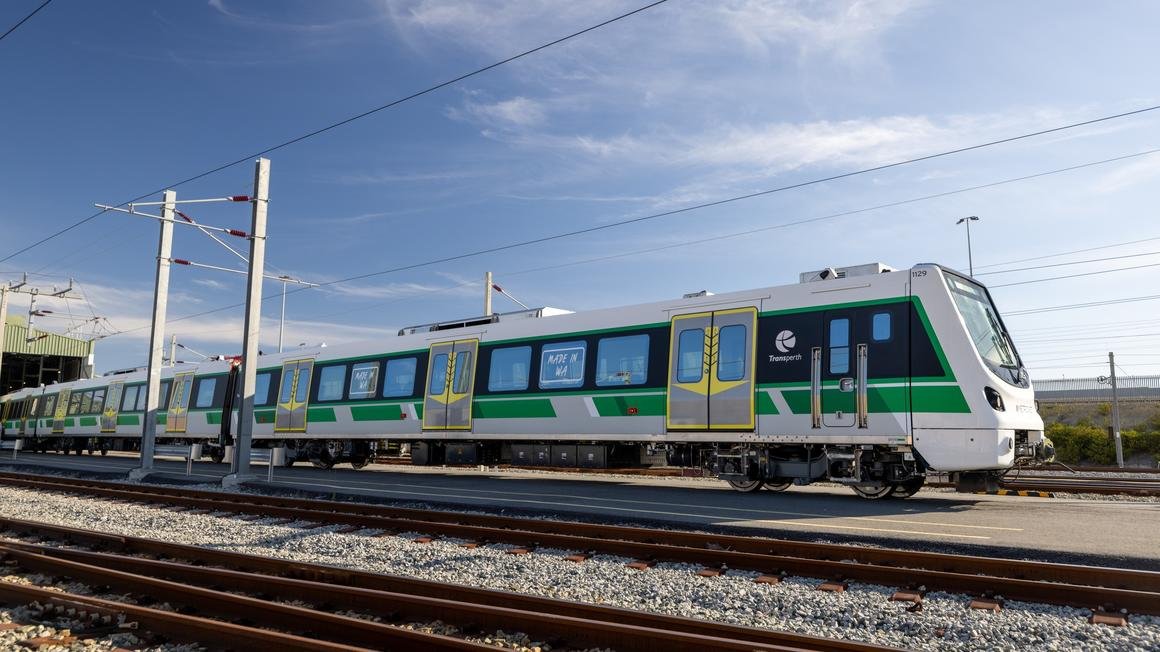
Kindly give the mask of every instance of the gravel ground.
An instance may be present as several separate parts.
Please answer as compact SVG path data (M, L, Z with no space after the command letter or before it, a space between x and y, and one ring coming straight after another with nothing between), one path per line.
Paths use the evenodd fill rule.
M815 591L816 580L790 578L777 585L754 584L754 573L732 571L716 579L695 576L696 566L663 563L645 572L625 569L627 559L600 555L580 565L562 559L565 551L540 550L531 555L507 555L503 544L465 550L450 540L417 545L405 535L377 538L366 533L336 534L329 528L306 530L268 524L273 518L250 522L207 515L189 515L152 508L45 494L0 486L0 512L6 516L295 560L341 565L366 570L728 622L838 638L863 640L914 649L1031 650L1160 650L1160 618L1133 616L1127 628L1088 625L1086 610L1009 602L998 614L967 610L967 596L928 593L921 612L907 612L907 603L889 603L892 588L853 583L845 593L834 594Z

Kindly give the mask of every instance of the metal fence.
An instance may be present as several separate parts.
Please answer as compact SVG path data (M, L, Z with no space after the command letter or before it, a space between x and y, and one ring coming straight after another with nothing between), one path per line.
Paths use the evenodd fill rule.
M1105 377L1082 378L1044 379L1033 380L1036 401L1046 403L1065 403L1108 402L1112 401L1112 390ZM1120 401L1160 401L1160 375L1140 376L1117 376L1117 393Z

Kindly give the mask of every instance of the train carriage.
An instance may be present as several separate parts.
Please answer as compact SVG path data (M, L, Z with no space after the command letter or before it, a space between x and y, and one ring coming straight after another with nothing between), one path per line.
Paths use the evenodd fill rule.
M674 301L578 313L541 309L405 328L396 337L361 345L304 349L260 358L255 396L254 440L288 444L294 457L326 467L344 459L362 467L382 441L412 443L414 461L543 463L604 465L620 454L638 462L641 450L665 451L672 463L701 464L740 490L777 489L823 479L847 484L863 497L906 496L918 490L927 469L956 473L964 487L981 485L1018 461L1050 456L1026 371L984 286L936 264L899 271L876 264L802 274L798 284L725 294L695 293ZM237 430L237 364L221 361L165 369L158 437L207 440L218 453ZM142 372L42 388L38 396L54 401L53 434L95 439L139 436L144 404ZM5 405L28 402L38 390L6 397Z

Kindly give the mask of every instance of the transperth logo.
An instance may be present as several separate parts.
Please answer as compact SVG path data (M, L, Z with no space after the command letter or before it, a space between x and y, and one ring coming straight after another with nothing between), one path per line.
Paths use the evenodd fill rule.
M776 335L775 342L776 349L781 353L788 353L793 349L796 344L796 336L791 330L782 330Z

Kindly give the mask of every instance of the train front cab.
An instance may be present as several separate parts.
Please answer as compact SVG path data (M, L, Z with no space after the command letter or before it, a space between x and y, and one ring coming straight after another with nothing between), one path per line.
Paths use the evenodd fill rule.
M1035 410L1034 395L1027 373L989 293L984 286L965 276L936 265L920 265L911 270L911 292L922 301L953 375L949 383L962 391L963 403L960 407L940 412L913 412L914 447L931 469L955 474L961 491L994 487L999 472L1012 466L1017 460L1049 457L1051 451L1050 442L1043 438L1043 421Z

